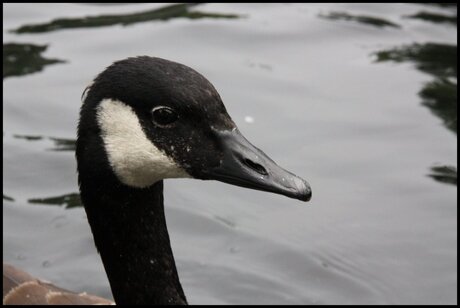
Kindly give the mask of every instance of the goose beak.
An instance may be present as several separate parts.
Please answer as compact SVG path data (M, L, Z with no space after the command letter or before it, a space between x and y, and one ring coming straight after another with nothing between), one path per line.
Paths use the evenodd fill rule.
M241 134L236 127L232 130L213 130L219 141L224 152L220 165L210 170L207 174L209 178L227 183L252 189L276 193L304 201L310 201L312 193L310 185L303 179L285 170L279 166L263 152L254 146Z

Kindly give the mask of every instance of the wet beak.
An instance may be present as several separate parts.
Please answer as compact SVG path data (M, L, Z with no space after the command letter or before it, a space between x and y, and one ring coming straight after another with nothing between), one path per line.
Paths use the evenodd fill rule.
M304 180L280 167L263 152L254 146L241 134L237 128L230 130L223 131L213 129L221 145L224 154L219 166L208 171L209 178L223 182L252 189L271 192L283 195L304 201L310 201L312 193L309 184Z

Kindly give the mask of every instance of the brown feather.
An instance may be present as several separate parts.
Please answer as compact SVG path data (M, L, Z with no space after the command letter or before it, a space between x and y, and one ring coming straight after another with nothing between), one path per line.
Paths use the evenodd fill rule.
M83 293L78 294L55 286L50 283L40 280L17 268L7 264L3 264L3 305L31 305L35 304L40 305L105 305L115 304L113 301L96 296Z

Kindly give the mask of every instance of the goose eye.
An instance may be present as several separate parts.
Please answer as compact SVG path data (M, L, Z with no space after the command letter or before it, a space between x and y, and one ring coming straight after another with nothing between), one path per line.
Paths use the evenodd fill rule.
M152 118L154 123L160 126L167 126L173 123L178 120L178 116L177 114L172 108L164 106L157 106L159 107L155 107L152 111Z

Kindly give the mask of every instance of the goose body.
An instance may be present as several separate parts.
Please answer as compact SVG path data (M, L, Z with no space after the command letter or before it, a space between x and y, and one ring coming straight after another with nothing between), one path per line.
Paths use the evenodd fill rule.
M193 69L181 64L158 58L144 56L117 61L100 74L85 92L80 114L76 153L80 191L96 246L100 253L116 304L188 304L180 283L169 239L164 212L163 191L163 180L169 178L192 178L204 180L217 180L234 185L281 194L307 202L311 197L311 189L307 182L280 167L265 154L244 138L228 114L217 91L207 79Z
M41 280L15 267L8 264L3 264L3 304L6 305L97 305L110 305L115 303L113 301L103 298L85 293L78 294L58 287L46 281Z

